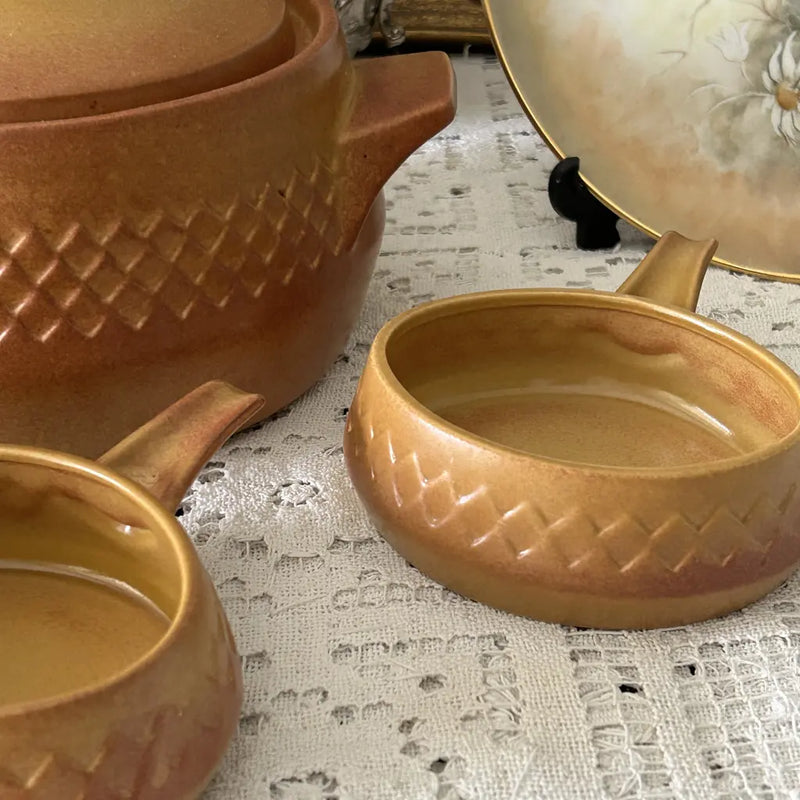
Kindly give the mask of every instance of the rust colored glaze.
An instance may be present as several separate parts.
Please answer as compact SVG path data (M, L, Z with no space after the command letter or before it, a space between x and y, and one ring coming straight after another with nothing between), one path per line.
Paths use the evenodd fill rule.
M231 85L161 103L77 118L0 125L0 148L4 190L0 198L0 440L43 446L94 458L169 403L206 380L221 379L264 396L263 418L311 387L341 351L359 311L378 251L384 226L383 182L410 152L453 119L454 91L452 71L445 54L432 52L352 62L349 58L334 9L328 0L292 0L285 5L294 43L293 55L278 65Z
M254 76L289 59L294 49L294 38L284 0L140 0L136 3L118 3L111 8L106 0L66 0L55 4L47 0L0 0L0 36L4 44L0 54L0 122L21 122L86 116L179 98L220 87Z
M495 607L544 620L589 627L648 628L683 624L724 614L752 602L780 584L800 561L800 379L777 358L736 332L692 313L715 242L694 242L668 232L617 293L558 290L499 291L458 296L420 306L390 321L377 335L348 417L344 449L353 484L382 534L408 561L450 588Z
M171 513L210 453L260 408L263 399L217 381L201 386L106 455L100 464L56 452L21 446L0 446L0 639L5 643L0 671L0 800L194 800L208 782L236 729L241 702L241 667L229 626L214 589L191 544Z

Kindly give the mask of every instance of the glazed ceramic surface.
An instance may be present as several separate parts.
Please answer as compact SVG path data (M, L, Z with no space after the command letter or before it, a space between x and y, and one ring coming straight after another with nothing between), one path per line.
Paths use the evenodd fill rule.
M256 75L288 59L294 48L291 25L283 0L142 0L136 3L117 3L112 6L104 0L64 0L58 4L45 0L0 0L0 31L4 40L0 58L0 122L31 121L100 114L148 103L159 102L213 89ZM69 68L53 69L58 64Z
M334 9L327 0L293 0L285 5L292 32L293 55L277 66L225 87L161 103L71 119L0 125L0 160L4 190L0 198L0 440L58 448L93 458L192 387L218 377L266 397L262 417L285 405L317 380L341 350L358 313L379 247L385 218L381 185L403 158L453 117L453 77L446 55L434 52L353 63L349 58Z
M800 559L800 381L781 361L732 331L691 314L713 246L668 234L659 243L617 294L568 290L504 291L460 296L420 306L389 322L376 338L349 415L344 449L354 486L384 537L411 563L454 590L497 607L549 621L590 627L663 627L704 619L742 607L781 583Z
M261 406L262 398L212 382L191 393L105 455L99 464L55 452L26 447L0 446L0 634L4 655L0 670L0 800L190 800L199 794L218 764L237 725L241 698L241 668L230 630L212 584L172 513L192 479L216 447Z
M800 282L800 255L795 244L800 202L796 188L800 180L800 4L795 0L755 0L751 2L684 0L662 3L633 0L530 0L485 0L493 35L509 79L532 120L558 156L579 156L583 180L615 211L652 235L674 228L694 238L718 238L717 263L773 278Z

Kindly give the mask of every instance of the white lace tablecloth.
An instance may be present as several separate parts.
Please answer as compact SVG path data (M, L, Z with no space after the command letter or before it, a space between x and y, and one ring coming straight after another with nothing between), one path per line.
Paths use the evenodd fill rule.
M410 158L387 185L388 217L384 245L358 326L346 351L316 388L268 422L231 440L204 470L183 505L183 520L217 586L235 631L245 670L245 700L239 733L205 800L499 800L599 798L800 798L800 580L794 579L763 601L725 619L674 630L639 633L588 632L517 618L460 598L422 576L394 553L371 527L348 480L341 450L344 419L373 336L387 319L421 301L482 289L539 286L618 287L652 243L621 222L623 244L613 252L576 252L573 225L554 215L545 190L554 159L531 128L493 58L456 57L460 110L454 124ZM713 268L707 276L698 310L752 337L800 370L800 286L763 281Z

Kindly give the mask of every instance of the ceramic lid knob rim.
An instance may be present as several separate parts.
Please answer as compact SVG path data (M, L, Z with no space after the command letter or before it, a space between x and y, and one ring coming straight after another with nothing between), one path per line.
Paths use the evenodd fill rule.
M88 116L184 97L237 82L276 66L293 55L294 41L291 20L283 0L142 0L124 5L103 0L69 0L55 4L45 0L0 0L0 123L19 122Z

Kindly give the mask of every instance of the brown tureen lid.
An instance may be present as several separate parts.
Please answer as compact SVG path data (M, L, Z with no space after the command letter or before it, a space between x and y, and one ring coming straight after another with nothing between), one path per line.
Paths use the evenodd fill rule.
M93 115L183 97L222 86L253 76L288 59L293 51L293 36L283 0L57 0L0 0L0 123Z

